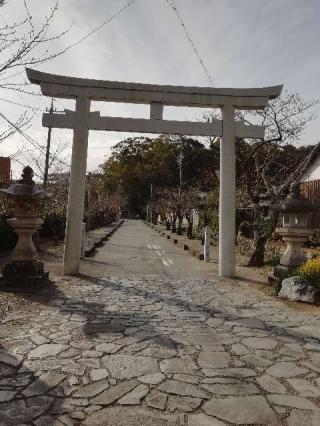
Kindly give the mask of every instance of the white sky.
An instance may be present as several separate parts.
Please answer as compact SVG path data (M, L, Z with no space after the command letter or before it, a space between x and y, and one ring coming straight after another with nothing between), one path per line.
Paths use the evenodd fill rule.
M217 87L254 87L283 84L286 90L299 92L305 99L320 98L320 60L319 51L320 29L320 0L176 0L176 4L207 67ZM190 46L175 15L165 0L137 0L127 10L85 41L49 63L39 66L40 70L64 75L111 80L180 85L210 86L206 75ZM65 37L51 44L50 49L59 50L72 43L100 24L126 4L126 0L59 0L59 7L51 31L56 32L64 30L74 22L73 27ZM94 170L110 153L110 147L127 135L107 132L91 132L89 141L88 170ZM100 109L102 114L125 116L147 117L147 107L119 104L93 104L92 109ZM0 98L35 106L44 110L50 103L50 98L30 96L5 90L1 88ZM15 136L0 145L0 155L13 155L19 147L24 146L24 153L18 159L26 165L28 161L28 146L21 136ZM23 0L8 0L7 5L0 9L0 21L9 23L19 18L23 11ZM29 0L28 4L36 22L41 22L54 0ZM41 111L37 111L31 127L27 132L41 144L45 145L47 130L41 127ZM68 161L72 139L72 130L53 130L53 144L63 143L68 146L63 155L64 160ZM302 144L313 144L320 140L320 117L308 125ZM199 116L199 111L170 109L165 112L166 118L193 119ZM12 120L24 109L0 100L0 110ZM59 99L55 105L58 109L71 108L72 103ZM17 164L13 163L15 173L21 169ZM0 120L0 129L5 127L5 122Z

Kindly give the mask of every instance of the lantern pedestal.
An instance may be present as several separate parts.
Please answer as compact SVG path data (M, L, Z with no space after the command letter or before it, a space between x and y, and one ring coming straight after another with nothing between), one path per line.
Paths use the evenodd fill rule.
M41 226L44 221L36 217L20 217L16 218L8 219L7 222L14 230L18 237L18 241L12 253L11 257L13 261L32 261L37 259L37 250L33 242L32 237L37 231Z
M49 272L45 272L43 262L37 260L33 261L13 261L5 265L3 269L3 285L5 290L14 291L21 291L36 290L48 283L49 276Z
M38 260L38 255L37 250L33 242L32 237L42 225L43 221L38 217L39 213L39 202L50 195L43 190L38 188L33 179L33 171L31 167L27 166L23 169L22 179L12 185L7 189L0 189L0 195L10 198L15 201L15 213L16 217L7 220L8 224L13 228L18 237L18 241L12 253L10 262L4 266L0 283L0 287L6 291L22 291L35 290L48 282L48 272L44 272L44 267L42 262Z
M284 242L286 242L287 246L286 250L282 256L280 260L280 266L282 270L286 270L293 269L302 265L306 260L305 254L302 249L302 245L307 241L309 236L313 234L313 230L306 228L302 228L284 227L282 228L277 228L276 231L282 238Z
M45 272L43 263L37 259L37 250L33 242L32 237L41 226L43 222L42 220L36 217L19 217L17 218L9 219L8 222L18 236L18 241L12 253L11 260L3 269L3 275L4 287L11 290L21 290L36 289L47 283L49 274Z

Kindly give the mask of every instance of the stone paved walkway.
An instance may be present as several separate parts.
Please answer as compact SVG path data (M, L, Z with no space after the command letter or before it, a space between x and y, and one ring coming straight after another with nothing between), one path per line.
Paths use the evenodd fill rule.
M283 303L231 281L177 280L163 276L147 276L143 278L94 278L84 277L61 280L53 294L44 296L38 300L38 312L30 314L10 314L1 328L0 377L0 425L87 425L111 425L115 426L164 425L213 426L228 424L253 424L301 426L320 425L320 332L318 316L298 312Z

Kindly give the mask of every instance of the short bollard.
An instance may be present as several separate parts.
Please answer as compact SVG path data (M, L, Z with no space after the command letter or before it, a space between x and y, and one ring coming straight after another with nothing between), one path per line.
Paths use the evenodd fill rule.
M207 262L209 261L210 251L210 244L211 228L208 226L207 225L204 229L204 261Z

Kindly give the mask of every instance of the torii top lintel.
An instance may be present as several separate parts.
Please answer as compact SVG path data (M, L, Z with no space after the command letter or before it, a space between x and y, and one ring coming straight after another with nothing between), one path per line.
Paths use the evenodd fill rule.
M82 96L92 99L90 100L129 103L138 103L143 104L160 103L164 105L175 106L201 107L206 108L222 107L227 105L231 105L239 109L261 109L265 107L270 99L273 99L279 96L282 90L283 85L259 88L219 88L193 87L132 83L102 80L87 79L64 76L46 73L30 69L26 69L27 75L31 83L40 85L42 93L47 96L61 98L76 98Z

